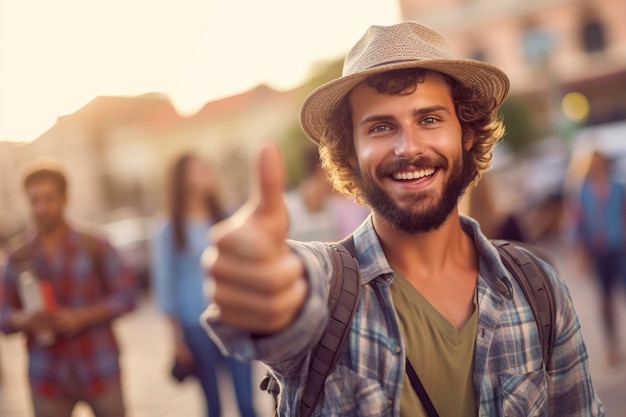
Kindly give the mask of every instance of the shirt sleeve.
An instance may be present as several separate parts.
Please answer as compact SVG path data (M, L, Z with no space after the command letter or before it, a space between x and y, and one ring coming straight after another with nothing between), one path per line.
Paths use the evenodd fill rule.
M119 254L105 238L98 241L102 264L100 267L105 280L108 284L108 292L105 301L105 303L113 319L119 316L134 309L138 293L138 288L136 280L134 276L124 264Z
M604 409L594 390L589 369L588 356L579 321L569 292L565 284L557 274L544 262L544 269L550 273L554 287L556 310L556 332L548 379L549 415L604 416Z
M174 307L172 278L174 249L173 246L171 228L168 223L163 223L155 228L151 239L150 254L152 285L152 292L157 304L161 311L168 315L175 315L175 309Z
M10 324L9 318L14 311L21 309L21 307L17 287L17 273L11 262L8 261L3 271L0 271L0 285L2 288L0 291L0 329L5 333L12 333L17 331Z
M305 266L306 275L309 285L309 292L300 312L294 322L285 330L272 336L254 337L249 333L220 322L219 318L215 313L214 306L210 305L202 316L202 322L211 336L221 348L224 353L244 360L259 360L265 363L281 374L287 375L293 372L299 372L301 363L320 338L325 328L329 315L327 307L328 287L328 281L332 274L332 262L324 261L332 256L328 247L322 244L307 243L288 241L291 247L301 258Z

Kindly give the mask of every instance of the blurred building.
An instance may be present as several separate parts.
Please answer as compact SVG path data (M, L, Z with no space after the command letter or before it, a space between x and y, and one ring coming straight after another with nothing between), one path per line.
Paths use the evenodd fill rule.
M249 152L258 143L267 139L279 141L292 139L293 156L301 152L293 143L304 141L297 122L299 108L305 95L319 85L338 74L341 62L334 62L301 87L282 93L263 85L244 93L208 103L197 114L187 117L178 114L167 97L155 93L134 97L97 97L72 114L60 117L55 125L35 140L26 144L0 143L0 235L11 235L28 223L28 210L19 182L19 170L27 162L41 155L54 156L66 164L71 180L71 216L103 224L124 217L150 216L160 208L164 194L164 177L174 157L181 152L193 150L213 161L226 203L235 206L243 200L247 192ZM520 98L532 114L532 120L543 126L542 136L558 136L565 128L591 126L626 120L626 0L441 0L434 2L419 0L399 0L404 19L420 21L444 33L460 56L475 58L500 66L511 78L511 97ZM518 176L524 179L524 184L533 184L528 173L545 173L546 164L544 160L541 165L535 164ZM538 195L545 194L545 175L541 175ZM301 165L293 158L287 161L288 169ZM562 155L564 142L557 139L556 147ZM564 124L565 113L571 120ZM504 189L519 190L516 185ZM513 124L506 121L511 133ZM561 155L557 169L563 164Z
M242 201L247 191L249 150L262 140L280 140L296 118L302 97L298 91L278 92L262 85L247 92L208 103L193 116L185 117L178 114L167 97L159 94L150 94L134 97L98 97L70 115L60 117L54 126L32 142L22 143L0 142L0 235L11 235L22 230L29 220L28 206L20 183L20 171L27 162L44 155L59 159L66 167L70 181L70 216L95 223L105 223L122 218L150 216L160 209L165 192L164 178L174 158L180 153L193 150L213 161L227 203L235 205Z
M443 33L450 41L458 56L486 61L503 69L511 81L510 99L503 108L507 132L503 147L497 147L490 181L482 184L483 192L468 193L463 210L470 212L470 193L484 205L489 201L484 194L487 190L493 200L487 213L480 213L498 224L511 215L517 215L523 222L523 228L531 238L541 237L558 229L558 208L553 210L563 191L566 170L572 149L580 138L590 134L612 144L615 149L626 150L626 137L622 133L626 126L626 0L441 0L434 2L415 0L399 0L403 19L421 22Z
M512 94L524 98L539 121L557 131L563 121L561 108L566 106L566 114L577 121L590 125L626 119L626 4L626 0L440 0L436 2L409 0L399 0L404 19L422 22L444 33L460 56L486 61L503 69L511 79ZM566 96L567 92L577 92L583 94Z

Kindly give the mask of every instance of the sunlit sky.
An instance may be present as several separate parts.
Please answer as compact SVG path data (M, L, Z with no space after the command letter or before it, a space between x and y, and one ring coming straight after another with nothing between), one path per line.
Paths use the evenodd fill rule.
M343 56L370 24L393 24L401 18L396 0L108 0L0 0L0 140L33 140L54 124L58 116L72 113L99 95L131 96L151 92L168 94L181 114L191 114L208 101L244 91L262 82L278 89L292 88L303 81L310 72L312 64L321 60Z

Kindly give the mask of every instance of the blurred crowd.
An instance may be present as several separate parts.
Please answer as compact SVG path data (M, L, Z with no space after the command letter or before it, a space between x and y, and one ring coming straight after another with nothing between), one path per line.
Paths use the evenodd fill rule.
M29 356L29 379L36 416L69 416L77 402L87 402L97 416L119 416L125 405L119 366L119 346L110 323L133 309L139 297L148 297L155 301L168 324L171 359L171 372L154 378L195 379L201 387L197 401L203 403L208 416L221 416L219 368L231 375L241 417L257 416L253 403L257 383L252 376L251 364L224 357L200 323L199 317L209 303L210 283L200 265L211 226L229 216L236 208L222 205L215 173L205 156L192 152L178 156L169 170L165 207L150 220L148 235L142 234L145 226L129 220L88 231L66 216L67 184L63 167L50 161L37 161L25 168L23 180L24 197L30 203L32 228L10 241L0 241L2 273L0 291L1 325L4 333L24 332ZM572 154L560 188L532 201L513 184L504 190L497 170L486 174L477 187L463 198L461 211L477 219L488 237L529 243L546 242L567 247L576 257L581 271L591 271L597 282L597 304L601 312L608 365L615 366L622 360L623 346L619 346L619 332L625 318L616 316L614 304L625 299L620 295L626 288L626 178L615 170L616 159L600 149L589 147ZM368 209L334 192L321 166L316 147L302 154L304 173L297 186L284 193L290 215L289 237L296 240L338 241L353 231L370 214ZM116 229L133 236L133 227L137 228L134 246L116 238ZM39 282L41 291L34 296L32 279Z
M219 348L208 336L199 319L211 299L206 287L210 285L201 266L201 257L207 246L210 227L228 216L237 207L225 207L221 202L215 174L208 160L198 153L189 152L178 156L167 175L166 205L149 221L147 234L142 237L145 222L130 218L93 228L67 216L69 178L59 161L48 159L36 160L24 168L22 183L25 198L31 206L31 225L27 230L7 242L3 240L0 255L2 274L0 290L0 326L5 334L24 333L29 358L28 375L34 414L38 416L70 416L78 403L87 403L96 417L121 416L126 406L120 368L120 346L112 327L113 321L133 310L140 297L149 297L155 302L168 324L171 365L169 374L155 376L181 382L188 379L197 381L207 416L222 416L219 370L230 373L240 416L254 417L253 391L259 383L252 378L251 364L223 356ZM291 216L291 238L303 240L337 240L355 228L368 214L367 209L334 193L319 164L317 149L303 158L306 168L304 177L295 189L285 193Z
M517 179L508 185L509 191L497 187L497 172L489 172L465 199L462 205L468 214L478 220L485 235L490 238L511 240L533 245L533 250L540 251L539 246L560 246L567 257L576 263L575 269L581 276L590 275L594 277L597 291L595 301L600 312L604 334L606 362L611 368L617 366L623 358L619 331L623 329L626 318L616 316L616 303L623 303L626 295L626 175L618 168L624 161L624 154L608 152L591 139L580 142L575 148L557 186L549 189L539 198L531 198L524 193L523 178ZM498 198L498 194L505 194L508 201ZM550 172L541 172L537 175L551 176Z

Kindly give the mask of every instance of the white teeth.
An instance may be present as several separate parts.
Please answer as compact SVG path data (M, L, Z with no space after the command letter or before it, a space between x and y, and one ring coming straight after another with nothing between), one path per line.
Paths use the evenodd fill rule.
M410 171L400 172L393 175L393 178L397 180L410 180L417 179L432 175L434 174L435 170L434 168L425 169L416 171Z

